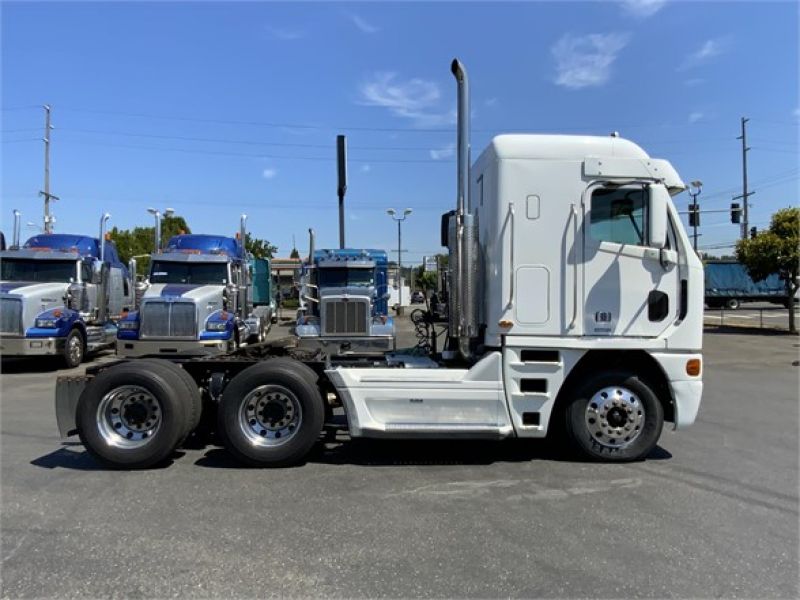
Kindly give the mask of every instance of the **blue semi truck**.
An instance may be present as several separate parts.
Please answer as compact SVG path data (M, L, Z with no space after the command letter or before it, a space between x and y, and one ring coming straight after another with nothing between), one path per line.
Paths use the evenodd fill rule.
M394 321L388 314L388 302L387 255L385 251L373 249L332 249L314 250L312 241L310 255L314 258L304 265L301 277L300 304L295 331L301 348L319 349L329 355L342 355L367 352L384 352L393 348L395 343Z

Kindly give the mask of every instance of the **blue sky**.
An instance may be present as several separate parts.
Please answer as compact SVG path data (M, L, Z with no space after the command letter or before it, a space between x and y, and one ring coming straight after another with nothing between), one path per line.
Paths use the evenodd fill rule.
M740 116L748 116L752 224L765 227L773 210L798 203L798 4L794 2L693 2L633 0L627 2L433 3L43 3L2 3L2 228L9 233L12 208L23 210L23 221L41 222L43 102L53 106L51 190L62 198L55 204L56 232L95 232L103 209L113 213L112 224L125 228L152 223L146 207L174 207L198 233L234 233L240 212L247 212L252 233L278 245L281 256L290 253L293 234L301 251L307 247L307 227L316 228L319 247L338 245L335 163L335 134L346 133L350 150L347 231L348 245L394 248L397 230L384 209L411 207L414 211L404 226L405 263L438 251L439 215L454 205L456 174L453 154L455 90L448 63L456 55L467 65L472 85L474 158L495 134L521 131L602 134L617 131L643 146L651 155L671 160L685 180L703 180L702 209L724 209L741 189ZM726 214L703 214L701 247L729 242L739 235ZM683 210L689 197L684 193L677 201Z

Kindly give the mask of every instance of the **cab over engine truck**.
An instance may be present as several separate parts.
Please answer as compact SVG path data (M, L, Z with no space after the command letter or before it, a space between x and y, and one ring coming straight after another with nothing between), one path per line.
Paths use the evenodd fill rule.
M120 321L117 337L117 355L125 357L139 357L151 355L198 354L221 353L233 350L242 345L264 341L274 315L274 304L262 302L256 307L253 303L252 259L243 247L246 217L242 215L239 239L212 235L184 234L171 237L164 252L157 249L151 256L150 272L140 306ZM160 239L160 230L155 237Z
M680 429L694 422L702 396L701 359L703 303L703 269L682 226L671 196L686 188L668 161L650 158L638 145L615 136L503 135L494 138L472 166L469 159L467 74L459 61L451 65L458 84L458 188L456 210L444 216L450 269L449 340L441 353L424 355L416 352L344 357L275 346L259 356L243 353L213 359L123 364L93 371L85 378L59 380L55 398L61 433L78 433L91 455L116 468L146 467L166 458L194 426L199 410L215 411L218 432L227 450L244 462L263 467L301 462L320 436L328 403L342 404L350 437L523 438L563 437L591 460L627 461L645 458L658 442L665 420Z
M134 287L128 268L120 262L115 245L105 238L106 223L110 215L104 214L101 221L99 238L67 234L42 234L30 238L23 247L19 247L19 227L15 225L15 237L12 247L0 253L2 271L0 286L0 347L3 357L59 355L67 367L77 367L89 353L107 347L113 347L117 321L134 303Z
M393 348L395 340L394 322L388 315L387 255L385 251L370 249L344 249L314 250L313 231L310 230L312 262L305 265L301 280L300 298L302 302L295 328L300 349L319 349L331 356L342 356L350 354L382 353Z

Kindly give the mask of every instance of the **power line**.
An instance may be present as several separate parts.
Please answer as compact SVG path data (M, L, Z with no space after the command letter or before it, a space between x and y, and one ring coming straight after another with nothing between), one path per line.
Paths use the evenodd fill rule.
M297 160L331 162L336 160L335 157L325 156L297 156L257 153L227 152L181 148L109 143L103 142L93 142L77 140L64 140L64 143L104 147L112 147L143 150L163 151L209 155L255 158L265 158L287 160ZM441 164L453 163L453 160L439 159L383 159L372 158L368 159L350 159L351 162L362 163L387 163L391 164L398 163Z
M85 129L66 127L60 127L59 131L130 137L142 137L146 138L202 142L264 146L331 149L332 144L318 144L248 140L217 138L194 137L114 131ZM421 151L429 151L431 146L350 146L350 149L361 150L391 150L402 151L406 150Z

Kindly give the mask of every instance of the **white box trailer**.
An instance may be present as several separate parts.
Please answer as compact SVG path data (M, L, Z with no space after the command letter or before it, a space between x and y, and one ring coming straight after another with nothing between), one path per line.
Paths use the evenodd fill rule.
M88 451L102 462L120 468L144 468L165 459L198 423L201 411L212 411L225 448L246 463L262 466L291 464L301 461L315 443L333 406L343 406L350 437L433 438L540 438L550 435L564 436L587 457L614 462L646 458L659 439L665 421L679 428L693 423L702 393L701 356L704 273L670 197L686 187L668 161L650 158L638 145L618 137L515 135L496 137L473 165L469 161L467 76L460 62L452 62L459 92L457 209L443 216L442 243L449 249L448 343L442 352L339 357L304 353L284 345L201 360L139 362L92 369L85 378L59 380L55 400L61 434L78 434Z

